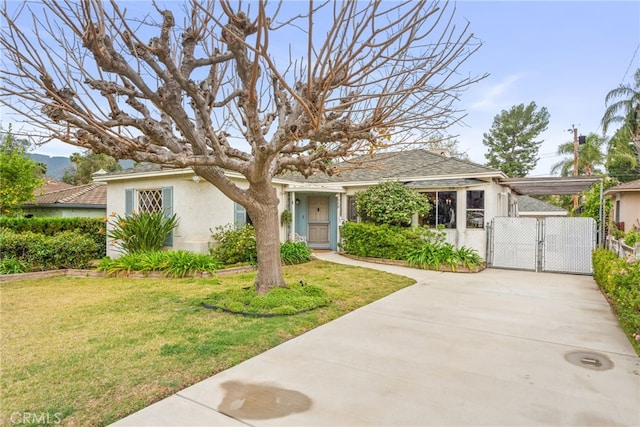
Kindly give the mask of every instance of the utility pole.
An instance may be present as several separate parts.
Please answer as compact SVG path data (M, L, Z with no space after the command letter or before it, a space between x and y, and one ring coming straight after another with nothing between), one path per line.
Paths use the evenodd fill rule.
M578 130L573 124L571 129L568 131L573 131L574 139L574 155L573 174L574 178L578 176ZM574 210L578 208L578 195L576 194L573 199Z

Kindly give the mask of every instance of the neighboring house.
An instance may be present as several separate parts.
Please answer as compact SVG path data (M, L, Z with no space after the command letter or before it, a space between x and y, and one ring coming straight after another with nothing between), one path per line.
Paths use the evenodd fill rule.
M622 231L628 231L633 228L640 229L640 180L635 180L607 189L603 194L611 198L613 206L611 214L617 228Z
M56 181L50 180L45 183L45 186L36 190L37 194L35 201L23 205L22 210L26 216L41 217L106 217L107 193L106 184L97 182L79 186L74 186Z
M53 192L74 187L74 186L61 181L55 180L57 179L47 177L43 186L38 188L34 190L34 196L36 197L40 196L44 194Z
M554 217L561 216L568 216L568 211L562 208L532 197L524 195L517 196L518 217L523 217L542 218L554 216Z
M288 174L275 178L273 182L280 200L279 213L285 210L292 211L292 224L281 226L280 239L304 239L312 248L337 250L340 239L339 226L346 221L358 221L355 206L355 193L383 181L401 181L408 187L425 194L431 202L432 208L428 215L414 218L413 223L431 226L444 225L448 241L455 245L475 248L484 258L486 251L486 225L494 216L514 216L516 212L516 200L509 187L499 183L505 176L501 171L425 150L410 150L363 157L339 164L343 170L339 175L329 176L319 173L307 178L297 174ZM212 228L228 224L243 225L249 220L243 207L230 200L212 185L196 176L191 169L164 168L157 165L141 165L134 168L93 177L97 181L107 183L107 211L126 215L135 211L152 211L164 209L177 215L179 224L173 235L172 248L204 252L208 250ZM248 186L245 179L237 173L228 171L227 175L241 186ZM117 256L118 252L112 245L108 245L108 256ZM366 168L355 167L357 160L366 162Z

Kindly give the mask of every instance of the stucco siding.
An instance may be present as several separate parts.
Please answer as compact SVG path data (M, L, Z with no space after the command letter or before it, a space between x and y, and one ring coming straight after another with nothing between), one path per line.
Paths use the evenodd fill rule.
M640 227L640 193L625 192L620 194L620 221L625 223L625 229L626 231L630 230L633 226Z
M125 189L143 190L158 189L169 186L173 188L173 210L179 221L178 227L174 230L172 250L186 250L203 253L208 252L211 235L211 231L216 227L234 223L234 202L211 184L203 180L194 180L192 174L164 177L140 178L133 180L122 180L108 182L107 212L121 215L125 214ZM114 245L107 242L107 256L116 257L121 254ZM283 208L283 200L281 186L276 184L281 204L280 213ZM242 189L247 187L246 181L234 180Z
M487 232L486 225L496 216L507 216L509 212L508 199L509 189L498 184L489 182L484 185L480 185L462 188L431 188L423 190L418 188L416 190L422 192L447 191L455 191L457 204L456 208L457 212L456 225L456 229L444 229L446 237L446 241L458 248L464 246L475 249L484 258L486 258ZM484 221L482 227L476 228L467 228L466 222L467 200L467 190L480 190L484 191ZM367 186L345 187L346 193L342 199L340 215L343 220L347 217L347 196L352 196L358 191L366 190Z
M174 197L173 209L179 220L179 224L174 233L174 250L186 250L207 253L210 240L211 232L215 227L234 223L234 203L215 187L209 183L203 180L196 182L189 178L187 179L175 180L164 185L172 185Z
M274 181L279 200L278 217L287 208L293 213L291 225L280 226L280 240L284 241L295 233L305 238L317 248L337 248L339 241L339 225L346 220L350 211L348 197L381 181L397 180L420 192L447 192L436 197L437 209L431 217L419 219L416 214L414 223L443 224L450 228L445 229L447 241L459 248L465 246L474 248L485 258L487 235L486 225L495 216L509 214L508 198L509 188L492 181L506 177L501 172L481 166L421 150L411 150L395 153L380 153L375 164L368 162L369 168L353 168L351 164L340 174L328 177L319 173L307 178L293 174L284 175ZM125 206L125 189L158 189L168 186L173 188L173 209L181 222L173 235L173 249L185 249L206 252L211 239L209 231L217 226L233 223L234 218L242 218L242 210L235 210L233 202L205 181L197 182L192 171L164 169L154 165L143 165L132 172L114 173L103 178L108 184L108 212L124 213L126 206L131 210L132 191L128 193L129 203ZM467 228L467 191L482 190L485 195L473 194L474 210L469 212L471 226ZM239 186L246 188L247 184L243 179L237 178ZM310 217L309 206L319 210ZM447 213L446 219L439 212Z

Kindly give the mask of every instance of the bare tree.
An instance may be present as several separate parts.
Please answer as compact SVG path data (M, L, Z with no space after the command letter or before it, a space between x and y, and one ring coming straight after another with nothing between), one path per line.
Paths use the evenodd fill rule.
M275 286L284 286L279 255L277 197L271 178L290 170L308 176L316 172L335 173L332 160L403 143L416 135L440 131L461 118L454 105L461 90L483 77L463 76L459 67L479 46L465 24L461 29L455 26L453 5L429 1L379 2L269 3L265 2L195 1L163 10L150 2L146 16L132 16L114 0L107 4L97 0L65 1L45 0L37 6L27 4L10 11L6 3L2 12L6 22L0 40L6 62L1 75L3 86L2 104L16 111L51 138L121 159L190 168L248 211L255 227L258 250L257 290L262 293ZM225 171L237 171L248 180L248 189L241 189L225 176Z

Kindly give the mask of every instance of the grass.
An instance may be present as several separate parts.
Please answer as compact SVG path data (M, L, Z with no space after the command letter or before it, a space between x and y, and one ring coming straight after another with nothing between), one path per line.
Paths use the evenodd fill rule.
M60 425L92 426L109 424L173 393L357 308L414 283L411 279L372 270L317 261L284 268L287 283L297 283L301 280L325 290L332 302L327 306L299 315L268 318L255 318L230 315L203 308L201 303L213 293L250 286L254 279L255 272L226 276L218 279L142 279L61 277L0 283L0 322L2 361L0 425L11 425L16 413L48 414L51 420L61 419Z
M212 295L203 302L210 308L219 309L237 314L260 316L292 315L311 310L328 305L330 300L326 291L320 287L306 284L301 279L300 283L289 284L287 288L278 287L271 290L264 295L258 295L253 286L239 289L232 289Z

